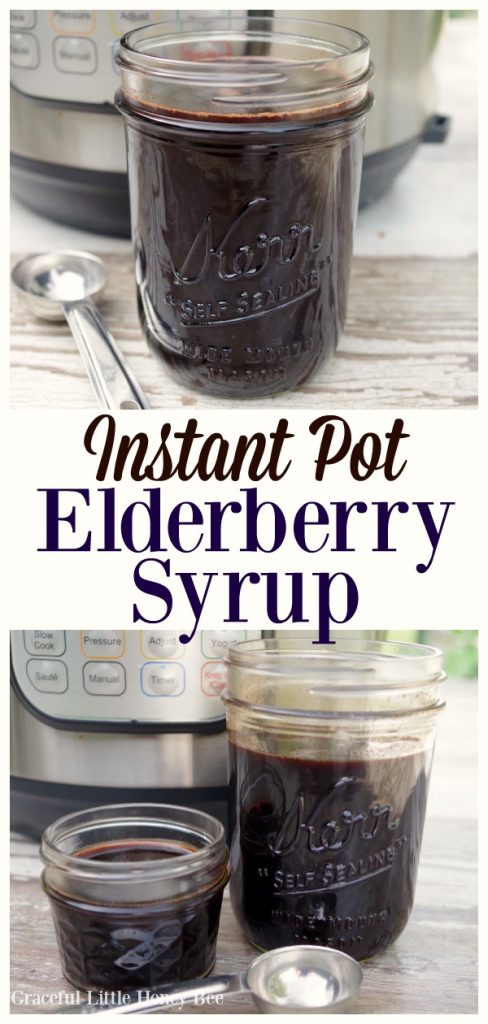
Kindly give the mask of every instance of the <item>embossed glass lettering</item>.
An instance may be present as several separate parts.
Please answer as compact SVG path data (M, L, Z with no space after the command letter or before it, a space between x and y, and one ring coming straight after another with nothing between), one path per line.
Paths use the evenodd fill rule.
M293 223L285 233L271 236L265 232L257 233L254 244L239 244L238 237L240 231L246 229L251 213L268 205L270 201L267 197L259 196L245 203L232 217L218 242L214 243L214 230L211 211L207 213L179 269L173 264L174 279L178 284L194 285L205 279L213 260L216 265L218 277L224 282L259 276L272 260L283 266L294 262L300 252L317 253L321 247L322 241L315 242L312 223ZM307 286L305 282L300 287L305 291Z
M327 793L322 796L309 814L305 814L306 798L303 792L298 792L287 813L279 832L268 837L268 849L275 854L288 854L296 848L303 834L308 833L307 844L310 851L320 853L341 850L349 845L355 833L358 839L365 842L371 841L383 826L386 831L395 831L399 825L399 819L392 818L392 807L388 804L373 803L363 811L357 812L344 808L338 818L327 818L328 809L343 789L353 784L361 786L361 782L353 777L346 776L335 783Z

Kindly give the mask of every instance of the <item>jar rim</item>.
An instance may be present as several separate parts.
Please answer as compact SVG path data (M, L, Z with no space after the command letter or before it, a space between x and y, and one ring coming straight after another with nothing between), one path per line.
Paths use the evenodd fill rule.
M243 59L222 60L164 57L145 52L141 44L166 39L169 46L182 40L195 41L203 37L216 40L219 36L229 36L229 30L192 29L188 26L183 26L175 19L160 23L154 23L131 30L120 39L117 59L123 62L121 55L138 66L142 63L149 69L160 68L164 59L175 72L185 69L203 73L208 78L209 69L221 74L224 66L229 70L232 66L243 68ZM280 32L279 36L299 39L301 43L312 44L318 49L329 44L329 55L321 57L311 56L308 60L300 59L279 60L280 69L316 67L349 57L364 54L369 55L369 39L362 32L331 22L326 22L305 18L293 18L280 12L280 22L328 33L331 38L327 40L308 34L296 37L296 33ZM258 42L267 30L257 28L258 24L268 23L272 25L274 19L263 14L247 15L247 25L252 27L233 31L236 36L244 36ZM330 52L331 45L344 47L342 53ZM218 12L214 12L211 18L205 17L206 23L218 18ZM263 60L262 64L279 63L272 58L271 62ZM175 29L174 34L164 30ZM342 44L338 41L342 35ZM346 40L352 44L347 46Z
M290 120L339 120L352 112L364 115L372 103L367 86L373 75L368 38L356 30L331 23L292 17L285 11L247 15L243 26L242 11L235 10L226 17L227 27L222 27L222 18L217 11L204 19L205 27L200 28L172 20L133 29L120 39L115 59L122 76L121 93L131 109L144 112L153 118L195 120L218 125L231 123L242 128L250 124L285 123Z
M251 711L256 715L273 719L277 723L284 720L288 723L293 719L300 723L342 722L359 723L373 720L386 723L400 721L406 719L428 717L441 711L446 707L446 701L438 697L428 705L408 708L401 710L324 710L318 709L308 710L251 703L231 696L227 690L222 696L224 704L242 711ZM438 681L444 681L445 674Z
M387 722L436 713L445 705L438 688L445 678L442 668L442 653L439 648L423 645L349 637L342 641L338 638L333 645L320 645L311 638L280 639L279 635L273 639L267 638L231 644L227 652L227 690L222 696L228 713L234 708L238 711L268 717L277 723L285 721L312 725L316 722L344 720L362 722L377 719Z
M364 688L370 684L376 689L382 685L373 671L385 665L395 665L403 670L400 680L387 680L383 685L388 687L417 685L422 676L427 680L440 677L443 652L437 647L408 642L388 640L372 640L350 637L344 640L338 638L331 644L322 644L310 638L278 638L264 638L234 642L228 647L225 660L232 666L252 669L253 674L284 675L292 674L298 667L312 675L327 672L332 680L336 676L341 688ZM341 673L353 674L357 677L350 684L340 680Z
M45 865L67 872L72 876L93 881L144 882L184 877L212 864L217 864L222 860L222 870L227 862L227 852L224 827L220 821L205 812L176 805L140 802L103 805L71 813L58 819L44 831L41 842L40 855ZM201 845L196 849L181 853L176 857L120 862L101 861L77 855L62 847L79 834L89 835L90 829L113 829L126 823L134 825L161 826L162 830L185 829L189 843L197 838Z

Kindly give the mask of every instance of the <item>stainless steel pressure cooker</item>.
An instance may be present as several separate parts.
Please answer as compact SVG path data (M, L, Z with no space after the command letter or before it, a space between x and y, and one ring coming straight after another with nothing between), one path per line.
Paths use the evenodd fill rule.
M11 631L11 823L13 828L37 837L58 816L80 808L115 802L152 801L179 804L205 810L225 821L227 812L227 764L224 708L219 696L227 681L224 659L229 642L261 636L257 631L202 631L186 647L180 643L178 631L48 630Z
M34 210L57 221L104 233L129 235L130 225L123 124L112 103L119 81L113 54L120 36L136 26L164 20L194 21L195 28L205 28L210 12L196 11L12 10L11 16L11 154L14 194ZM437 117L432 62L442 23L442 11L327 11L290 12L286 14L333 22L356 28L369 37L375 69L374 89L376 105L368 120L361 197L363 205L381 194L410 159L422 140L439 141L445 136L446 119ZM246 23L249 11L218 12L219 26L224 28L229 18Z

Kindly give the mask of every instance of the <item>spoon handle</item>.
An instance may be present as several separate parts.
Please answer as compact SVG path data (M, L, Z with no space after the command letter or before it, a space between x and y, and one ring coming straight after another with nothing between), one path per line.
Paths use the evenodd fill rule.
M122 997L125 1001L115 1005L108 1005L88 1002L55 1011L66 1014L107 1013L125 1014L138 1013L149 1013L156 1010L178 1008L192 1003L195 1007L203 1005L206 1000L210 1006L209 1000L218 995L247 991L246 975L234 974L232 975L220 975L189 982L182 982L176 985L170 984L148 991L125 993Z
M126 409L149 409L150 404L142 389L114 339L108 330L98 310L90 299L79 302L63 304L63 309L70 328L78 347L100 406L111 410Z

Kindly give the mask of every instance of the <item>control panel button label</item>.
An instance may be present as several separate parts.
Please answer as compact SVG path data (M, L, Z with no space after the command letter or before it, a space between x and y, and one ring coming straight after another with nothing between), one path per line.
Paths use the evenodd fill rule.
M97 67L97 52L95 44L91 39L63 37L59 36L54 42L54 60L59 71L67 73L84 74L93 74Z
M224 662L208 662L203 666L201 674L201 687L203 692L206 696L213 697L220 696L226 686L227 678L226 667Z
M121 36L133 29L154 23L159 19L159 12L153 12L146 10L120 10L108 12L112 30L117 36Z
M55 657L65 653L66 645L65 630L23 630L25 648L28 653L40 655L45 654Z
M96 16L95 11L85 10L58 10L50 12L51 26L55 32L74 34L88 34L94 30Z
M99 696L118 696L124 693L126 688L126 678L124 666L107 662L88 662L83 667L83 685L86 692L92 695Z
M176 697L182 695L185 689L185 674L182 665L178 663L170 664L172 663L147 663L142 667L141 678L142 692L151 697Z
M13 66L21 68L28 68L32 69L38 67L39 63L39 48L37 39L31 34L23 32L11 32L10 37L10 61Z
M226 631L202 631L202 651L205 657L220 659L224 656L230 644L243 639L242 631L224 630Z
M172 631L146 631L141 631L141 650L144 657L160 660L179 657L183 652L183 646L180 642L178 632Z
M81 633L81 647L83 654L91 658L110 659L117 659L122 657L125 652L125 636L124 631L106 631L84 630Z
M63 693L67 691L68 687L68 674L67 667L63 662L46 659L30 659L27 663L26 668L27 674L30 681L36 690L45 693Z
M36 23L36 12L32 10L10 10L10 24L12 28L27 29L34 28Z

